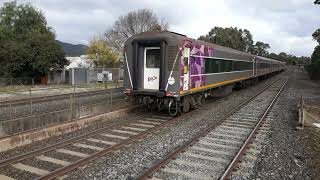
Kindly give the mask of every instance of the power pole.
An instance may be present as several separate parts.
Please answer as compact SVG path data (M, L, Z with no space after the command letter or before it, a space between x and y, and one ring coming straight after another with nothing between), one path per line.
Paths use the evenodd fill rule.
M315 0L314 4L320 4L320 0Z

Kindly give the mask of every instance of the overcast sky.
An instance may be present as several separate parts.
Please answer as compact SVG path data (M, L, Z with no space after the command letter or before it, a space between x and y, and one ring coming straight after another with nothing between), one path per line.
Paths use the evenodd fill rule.
M153 9L159 18L163 18L169 23L171 31L175 31L186 35L193 38L197 38L201 35L206 34L213 26L227 27L231 26L249 30L253 35L254 41L258 40L269 43L272 48L268 51L277 53L284 52L300 56L310 56L316 44L312 39L311 35L316 29L320 28L320 5L313 5L314 0L218 0L124 0L17 0L17 2L29 2L43 11L47 19L49 25L55 29L57 39L66 42L76 44L80 43L86 44L93 35L104 32L106 28L112 26L113 22L121 15L124 15L130 11L145 8ZM1 0L0 5L9 0Z

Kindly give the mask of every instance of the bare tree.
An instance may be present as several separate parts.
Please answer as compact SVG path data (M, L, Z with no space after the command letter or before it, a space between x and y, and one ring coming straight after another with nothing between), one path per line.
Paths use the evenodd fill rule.
M127 38L131 37L131 36L142 32L151 31L163 31L168 29L168 23L166 23L162 18L161 22L155 14L154 14L152 10L148 9L140 9L142 10L133 11L124 16L120 16L115 22L112 27L106 30L105 35L106 40L111 47L120 52L121 52L124 44Z

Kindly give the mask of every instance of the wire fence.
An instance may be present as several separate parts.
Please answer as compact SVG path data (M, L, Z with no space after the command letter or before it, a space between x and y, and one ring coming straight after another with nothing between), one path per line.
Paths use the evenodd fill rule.
M78 84L97 84L114 81L119 81L123 79L123 76L124 70L120 68L71 68L68 70L54 70L49 72L48 75L48 84L73 84L71 85Z
M33 78L0 78L0 87L3 86L1 87L10 86L19 86L34 85L35 82Z
M123 87L123 81L121 80L119 81L111 81L98 84L90 84L58 85L44 85L22 86L12 86L0 87L0 102L5 101L13 101L23 99L38 98L36 97L51 96L60 95L72 93L85 92L96 91L115 88L119 88Z
M300 99L299 106L298 104L299 110L299 123L301 123L302 127L305 126L315 126L319 127L320 125L320 96L306 97L301 96Z

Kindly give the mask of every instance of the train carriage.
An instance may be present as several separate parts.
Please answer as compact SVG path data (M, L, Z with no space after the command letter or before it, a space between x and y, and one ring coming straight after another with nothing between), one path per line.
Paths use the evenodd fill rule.
M284 63L279 61L257 56L251 54L189 38L180 34L166 31L164 32L146 32L133 36L126 41L124 48L125 70L125 75L124 82L125 92L134 103L141 103L147 106L151 109L162 109L167 108L172 116L179 113L188 112L190 108L194 108L202 104L204 99L209 95L217 96L231 92L234 87L244 87L255 82L260 78L265 78L274 73L280 72L284 70Z

